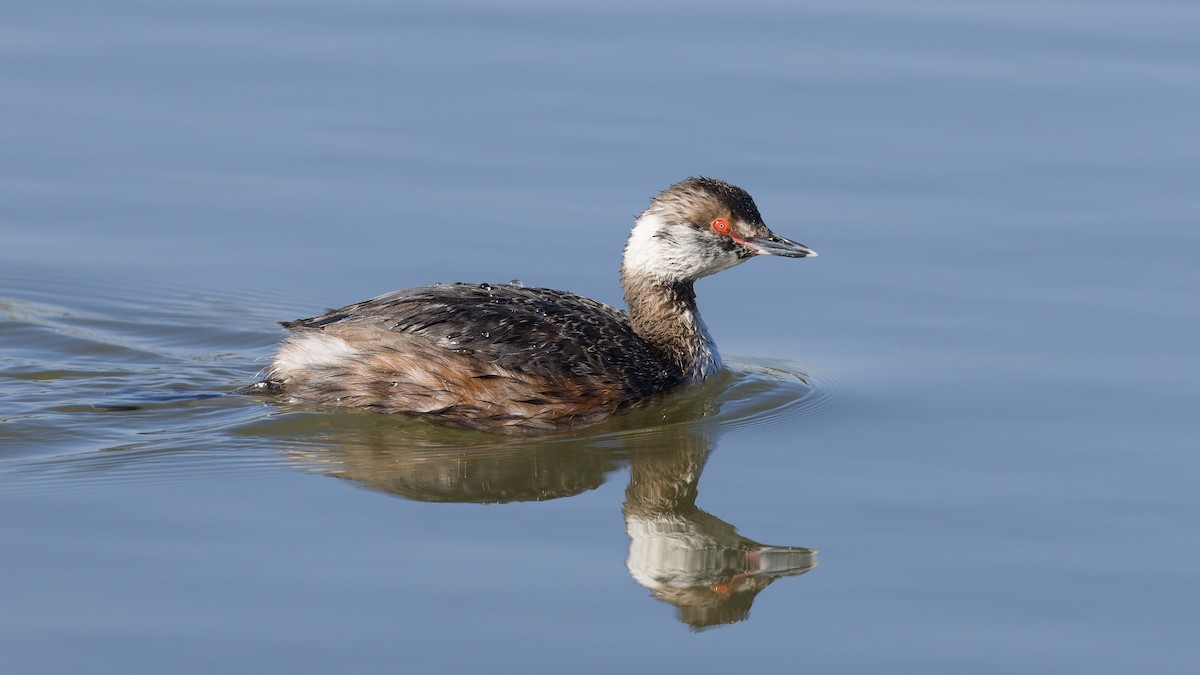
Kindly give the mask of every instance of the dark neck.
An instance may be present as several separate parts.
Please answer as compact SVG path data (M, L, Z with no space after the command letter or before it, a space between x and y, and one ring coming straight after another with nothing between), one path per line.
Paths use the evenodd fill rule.
M621 278L632 327L639 336L662 354L678 371L684 380L701 380L720 368L720 360L711 338L699 315L692 281L668 283L643 274L630 273L623 268Z

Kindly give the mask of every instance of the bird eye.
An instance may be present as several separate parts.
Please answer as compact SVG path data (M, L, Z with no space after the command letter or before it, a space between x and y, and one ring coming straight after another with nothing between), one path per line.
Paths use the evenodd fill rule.
M729 233L731 229L730 224L726 219L717 219L712 222L712 229L718 233L723 234Z

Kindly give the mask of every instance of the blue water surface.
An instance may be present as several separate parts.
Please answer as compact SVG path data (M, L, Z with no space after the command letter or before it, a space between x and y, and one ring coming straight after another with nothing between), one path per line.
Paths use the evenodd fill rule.
M9 673L645 672L822 671L841 673L1196 672L1200 439L1200 191L1200 5L1169 0L1107 1L563 3L52 0L0 8L0 659ZM688 175L714 175L749 189L770 227L821 252L815 260L760 259L697 284L701 308L730 368L716 381L580 432L542 439L498 438L376 416L287 406L231 393L263 369L282 331L274 324L405 287L456 280L558 287L620 305L617 266L628 227L657 191Z

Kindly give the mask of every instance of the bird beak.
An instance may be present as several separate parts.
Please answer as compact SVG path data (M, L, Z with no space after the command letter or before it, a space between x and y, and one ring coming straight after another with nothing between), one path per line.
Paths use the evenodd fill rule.
M797 258L816 257L817 252L803 245L768 232L765 236L747 238L743 243L757 254Z

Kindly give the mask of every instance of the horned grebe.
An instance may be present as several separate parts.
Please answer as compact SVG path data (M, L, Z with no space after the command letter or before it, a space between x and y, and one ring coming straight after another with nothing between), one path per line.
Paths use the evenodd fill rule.
M563 291L514 285L458 284L401 290L315 317L282 323L291 333L283 342L257 391L285 394L296 400L419 416L448 425L495 431L550 431L591 424L644 397L708 377L722 366L712 339L698 313L693 282L761 254L799 258L817 255L812 249L776 235L766 227L751 196L743 189L713 178L688 178L662 191L639 216L627 242L620 275L629 314L596 301Z

